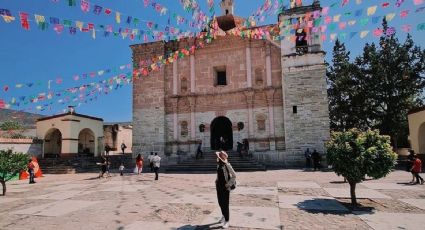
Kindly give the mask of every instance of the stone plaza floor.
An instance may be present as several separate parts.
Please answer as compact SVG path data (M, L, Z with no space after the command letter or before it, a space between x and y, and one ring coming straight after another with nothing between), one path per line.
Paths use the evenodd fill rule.
M97 174L46 175L37 180L37 184L30 185L25 181L14 181L9 183L6 197L0 196L0 229L44 229L101 229L132 230L145 229L149 230L164 229L220 229L218 221L221 216L217 202L214 185L215 174L160 174L159 181L154 181L154 173L144 173L140 175L129 174L122 176L115 174L108 178L97 179ZM237 174L238 187L231 193L230 210L230 229L394 229L425 229L425 185L408 185L412 175L403 171L395 171L384 179L367 181L358 185L357 190L358 201L361 206L355 211L350 210L349 185L332 172L315 172L299 170L275 170L263 172L245 172Z

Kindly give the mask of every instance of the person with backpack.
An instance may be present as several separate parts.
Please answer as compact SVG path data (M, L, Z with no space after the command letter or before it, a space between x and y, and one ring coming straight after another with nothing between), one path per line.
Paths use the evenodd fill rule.
M230 191L236 188L236 174L231 165L228 161L228 155L225 151L216 152L217 158L217 178L215 182L216 184L216 189L218 201L221 211L223 216L220 221L222 224L222 228L228 228L229 226L230 213L229 208L230 195Z
M35 172L34 174L34 169L35 167L32 161L32 159L29 159L29 161L27 165L29 176L29 184L33 184L37 182L34 181Z

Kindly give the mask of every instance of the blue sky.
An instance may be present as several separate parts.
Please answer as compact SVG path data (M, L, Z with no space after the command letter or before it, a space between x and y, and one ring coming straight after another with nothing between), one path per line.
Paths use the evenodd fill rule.
M68 7L68 0L37 0L0 0L0 9L8 9L16 19L13 23L5 23L0 17L0 98L8 102L13 98L18 99L22 96L36 95L41 92L49 92L48 85L48 80L63 79L62 84L50 83L50 91L55 91L109 78L118 74L124 74L132 71L126 68L122 70L118 67L131 63L131 51L128 45L142 43L142 41L125 39L112 36L104 37L99 31L96 35L96 40L92 38L91 33L83 33L79 32L75 35L70 35L66 29L58 36L51 25L46 31L40 30L35 23L34 14L44 15L48 21L50 16L75 21L92 22L98 25L113 25L115 30L120 26L115 23L115 17L103 14L83 13L79 6L79 0L76 7ZM341 21L365 18L373 18L366 16L366 8L379 3L377 13L373 16L382 16L393 12L397 14L389 24L395 27L401 40L405 40L406 34L399 28L403 25L408 24L412 26L412 34L415 42L425 48L425 31L416 31L416 24L425 23L425 11L414 13L417 8L425 5L413 6L413 0L405 0L401 7L394 6L395 0L383 0L375 1L363 0L362 4L357 5L355 0L351 0L349 4L343 7L339 4L328 12L331 16L342 14ZM94 116L102 117L106 121L132 121L132 90L130 85L125 85L105 95L98 96L97 100L90 101L77 108L77 112ZM122 13L121 24L125 28L125 20L128 15L163 25L167 24L168 16L161 16L150 7L144 8L142 0L91 0L91 5L97 4ZM325 33L347 32L347 37L344 41L354 56L359 54L365 42L372 42L378 39L371 35L361 40L358 34L353 38L349 38L350 32L359 32L365 30L372 30L380 25L381 20L376 24L371 22L363 26L358 23L348 29L329 31ZM265 0L235 0L236 4L235 14L244 17L250 16ZM172 12L190 19L191 15L184 11L178 0L156 0ZM57 99L52 101L51 110L37 111L34 106L46 104L28 104L15 109L33 107L32 111L48 115L60 113L65 106L57 103ZM18 12L26 12L30 14L30 31L25 31L20 25ZM75 81L73 76L110 69L111 73L105 73L101 76ZM364 9L363 17L343 16L347 12L354 12L359 9ZM326 41L323 49L328 52L327 60L331 54L333 43ZM277 15L272 15L260 24L275 23L277 19ZM321 0L322 6L328 6L342 0ZM15 88L15 84L35 83L30 87ZM198 0L204 12L208 12L205 0ZM402 18L398 15L404 10L409 10L409 16ZM385 2L391 3L385 10L380 5ZM6 93L3 89L6 84L10 87ZM218 4L215 11L220 12ZM178 28L187 29L183 25Z

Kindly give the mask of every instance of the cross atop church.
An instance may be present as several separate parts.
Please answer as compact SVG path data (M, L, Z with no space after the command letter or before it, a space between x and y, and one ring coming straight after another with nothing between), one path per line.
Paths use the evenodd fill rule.
M234 10L234 1L232 0L222 0L220 4L222 10L222 14L225 15L232 14L233 16Z

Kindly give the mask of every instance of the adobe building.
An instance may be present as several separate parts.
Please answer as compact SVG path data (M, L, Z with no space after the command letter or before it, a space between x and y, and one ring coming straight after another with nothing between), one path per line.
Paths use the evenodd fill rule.
M127 147L124 152L127 153L131 153L132 151L132 123L130 122L105 122L103 126L104 138L104 146L108 145L111 149L109 153L110 154L118 154L122 153L121 146L123 142Z
M247 139L251 150L257 158L263 159L268 163L278 164L283 166L298 165L305 161L303 153L307 147L324 153L324 143L329 137L329 115L325 75L324 52L322 51L320 30L313 33L309 27L297 32L297 40L283 40L279 43L271 40L249 39L227 34L232 29L244 30L245 19L233 15L234 7L233 0L222 0L221 5L223 15L217 18L221 36L217 36L214 40L188 57L176 60L157 71L153 71L146 77L135 78L133 86L133 151L144 152L156 151L160 154L174 155L183 152L194 154L198 143L202 141L205 150L218 150L221 136L225 141L226 149L235 151L237 142ZM133 60L135 64L153 57L166 55L180 49L193 46L197 42L192 37L176 41L160 42L132 45ZM316 0L313 5L308 6L296 5L280 14L278 23L270 25L264 27L279 29L279 24L294 18L301 20L310 11L322 9ZM282 23L281 36L288 29Z
M409 136L411 147L417 154L425 154L425 107L421 107L423 108L418 108L410 111L408 114L409 132Z
M42 157L62 157L60 158L72 157L83 154L87 155L100 156L103 152L103 140L104 136L103 129L103 119L75 113L74 109L71 107L67 113L41 118L37 120L36 125L37 138L43 141L43 150Z

